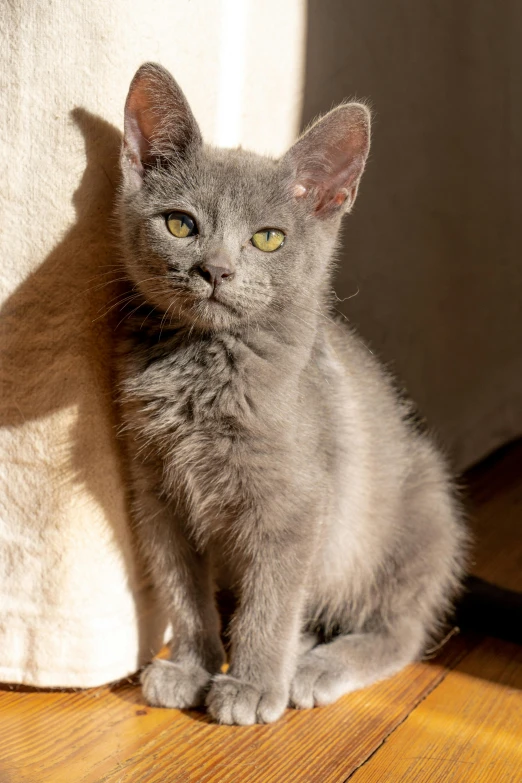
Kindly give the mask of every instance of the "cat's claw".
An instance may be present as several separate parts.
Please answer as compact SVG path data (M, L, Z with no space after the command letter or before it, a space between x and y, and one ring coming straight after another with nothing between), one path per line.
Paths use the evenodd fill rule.
M152 662L142 673L140 678L145 699L152 706L183 709L193 708L203 703L208 684L210 680L210 675L204 668L193 663L184 665L165 660L157 659Z
M217 722L224 724L251 725L257 723L270 723L276 721L283 713L287 705L288 699L287 693L282 689L262 689L228 675L217 675L214 680L206 700L208 711Z

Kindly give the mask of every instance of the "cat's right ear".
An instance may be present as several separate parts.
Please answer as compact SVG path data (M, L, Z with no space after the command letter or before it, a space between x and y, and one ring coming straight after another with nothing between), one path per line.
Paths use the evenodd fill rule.
M189 150L202 144L201 133L184 94L168 71L161 66L153 63L146 63L139 68L131 83L125 106L124 133L121 161L123 173L129 177L135 186L139 187L148 168L158 165L164 159L185 157Z

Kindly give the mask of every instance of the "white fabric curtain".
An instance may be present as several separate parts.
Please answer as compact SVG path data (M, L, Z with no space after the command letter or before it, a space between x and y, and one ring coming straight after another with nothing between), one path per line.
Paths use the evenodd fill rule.
M299 128L305 10L298 0L264 2L263 10L279 20L266 36L256 26L256 5L248 0L216 0L165 2L158 0L94 0L90 2L13 0L3 4L0 52L1 216L0 417L0 680L43 686L92 686L128 675L160 648L166 624L132 546L125 499L125 485L111 404L110 330L106 316L115 289L107 283L117 259L111 222L124 101L133 72L146 60L158 61L170 69L185 90L208 141L228 145L242 144L278 154L290 143Z

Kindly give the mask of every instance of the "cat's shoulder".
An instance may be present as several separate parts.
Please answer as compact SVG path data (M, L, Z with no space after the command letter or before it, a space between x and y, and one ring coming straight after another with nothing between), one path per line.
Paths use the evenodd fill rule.
M347 367L353 370L372 371L383 374L383 367L372 348L360 335L345 317L340 314L335 314L324 321L322 332L323 337L322 344L326 353L337 360L343 367Z

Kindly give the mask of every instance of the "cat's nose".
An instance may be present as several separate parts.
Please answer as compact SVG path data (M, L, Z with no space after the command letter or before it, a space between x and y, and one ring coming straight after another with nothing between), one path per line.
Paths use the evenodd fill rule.
M219 285L226 279L232 277L234 273L232 269L228 267L213 265L208 263L204 263L198 267L197 270L202 277L210 283L215 288Z

